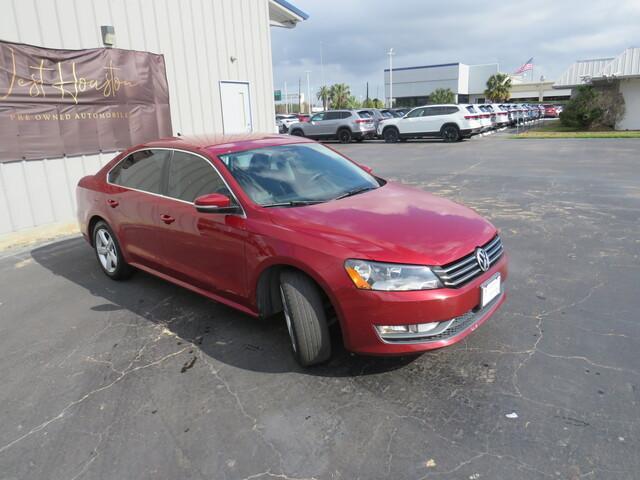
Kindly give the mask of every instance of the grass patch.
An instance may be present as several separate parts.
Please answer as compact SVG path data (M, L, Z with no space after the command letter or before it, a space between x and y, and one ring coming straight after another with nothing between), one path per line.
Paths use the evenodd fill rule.
M587 131L561 125L559 120L554 120L546 122L539 126L511 137L516 139L525 138L640 138L640 131L616 131L612 130L592 131Z

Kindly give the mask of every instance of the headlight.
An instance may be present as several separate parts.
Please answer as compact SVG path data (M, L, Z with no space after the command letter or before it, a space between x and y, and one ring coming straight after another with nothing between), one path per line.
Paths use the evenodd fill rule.
M425 290L441 288L442 284L438 278L429 267L423 266L394 264L351 259L345 262L345 268L349 276L357 288L362 289L385 291L398 291Z

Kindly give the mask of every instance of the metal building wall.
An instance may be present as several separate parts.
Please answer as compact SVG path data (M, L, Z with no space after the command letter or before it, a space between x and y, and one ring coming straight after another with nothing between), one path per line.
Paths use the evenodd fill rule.
M274 128L273 82L268 0L5 0L0 18L0 39L52 48L76 49L102 47L100 25L112 25L115 29L117 47L164 54L170 92L171 114L174 133L222 132L222 116L219 80L249 81L253 131L273 132ZM54 222L69 222L75 219L75 186L81 176L93 173L112 158L114 153L32 161L19 161L0 164L0 234Z

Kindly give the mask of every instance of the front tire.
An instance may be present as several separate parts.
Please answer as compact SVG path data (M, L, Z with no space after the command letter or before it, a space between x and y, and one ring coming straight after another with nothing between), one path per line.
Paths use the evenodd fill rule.
M290 134L294 136L296 136L303 137L304 135L303 131L300 129L296 129L290 132Z
M301 366L305 367L321 363L329 359L331 355L331 342L323 302L318 287L311 279L301 272L295 271L283 271L280 276L280 289L285 319L292 344L292 350L297 361Z
M93 243L96 257L103 272L110 278L114 280L123 280L130 277L133 272L133 268L125 262L119 243L108 224L103 221L98 221L93 230Z
M383 137L385 142L388 143L394 143L398 142L399 138L399 132L396 128L392 127L389 127L383 131Z

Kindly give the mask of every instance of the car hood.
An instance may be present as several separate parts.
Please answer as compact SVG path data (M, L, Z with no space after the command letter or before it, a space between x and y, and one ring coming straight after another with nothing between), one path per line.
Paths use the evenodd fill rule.
M489 241L496 233L495 227L471 209L420 190L390 182L380 188L350 197L315 205L291 208L279 208L271 210L271 217L273 222L292 231L324 239L348 249L350 254L362 258L389 262L434 265L444 265L465 255Z

